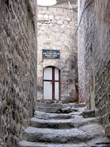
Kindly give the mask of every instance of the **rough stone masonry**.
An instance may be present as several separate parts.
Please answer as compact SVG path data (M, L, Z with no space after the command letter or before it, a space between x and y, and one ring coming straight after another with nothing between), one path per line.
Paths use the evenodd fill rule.
M77 26L77 13L72 11L72 10L62 8L44 7L38 7L38 61L37 59L38 70L37 74L38 78L38 99L42 99L43 97L43 70L45 67L52 66L57 67L61 72L61 100L66 102L73 101L77 100L78 96L77 87L77 42L77 36L75 33ZM43 59L42 56L42 50L45 49L56 50L60 50L60 59Z
M78 61L79 87L79 91L80 101L84 100L86 97L88 108L97 110L97 114L99 117L99 122L104 125L106 133L107 136L110 137L110 1L108 0L89 0L83 1L79 0L79 7L78 5L79 11L79 24L80 22L79 28L78 35L79 33L78 50Z
M35 21L37 11L35 10L36 2L35 0L31 1L25 0L0 0L0 71L0 126L0 146L7 147L15 147L16 141L19 138L21 138L21 135L24 129L28 124L31 116L32 116L34 108L34 103L36 99L36 82L37 60L36 55L37 57L36 42L36 19Z

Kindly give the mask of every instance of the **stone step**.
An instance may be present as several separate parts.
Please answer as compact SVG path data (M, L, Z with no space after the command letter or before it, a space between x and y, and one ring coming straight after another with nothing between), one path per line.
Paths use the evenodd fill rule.
M74 127L78 128L82 126L84 126L90 124L98 123L98 119L94 117L95 118L86 118L86 119L81 116L75 116L75 117L72 122L74 126Z
M95 110L87 110L83 112L82 115L84 118L96 117L95 116Z
M89 111L86 111L86 108L82 103L80 108L79 104L63 104L61 109L61 113L51 113L45 112L35 111L34 116L31 120L31 126L26 129L24 133L23 141L19 142L19 143L18 147L94 147L109 147L110 143L110 140L103 140L105 137L104 131L102 126L101 126L96 122L98 121L96 117L90 116L90 118L86 117L83 116L83 112L88 112L84 114L87 115ZM48 107L45 108L48 109Z
M82 108L80 107L85 107L87 105L84 103L76 103L75 105L76 109L78 107Z
M42 106L38 106L37 105L36 110L39 111L47 113L56 113L59 109L63 109L62 108L61 106L55 106L57 107L53 106L49 107L45 106L47 107Z
M25 141L21 141L20 143L19 141L18 147L88 147L88 145L84 143L76 144L67 144L69 143L63 144L53 144L45 142L45 143L36 142L36 143Z
M62 104L60 103L55 103L52 101L43 101L39 102L38 100L37 105L37 106L46 107L62 107Z
M35 142L37 143L33 142L26 141L24 140L19 142L17 146L18 147L110 147L110 140L106 138L96 138L98 139L93 139L92 141L85 143L71 144L65 143L67 144L55 144L44 142L46 143Z
M67 128L65 129L73 127L74 129L73 119L68 119L64 120L66 119L60 119L62 120L58 119L60 120L52 119L46 120L40 119L33 117L31 120L31 125L32 127L43 128L52 128L59 129L63 129Z
M110 139L109 139L105 137L97 137L99 138L94 138L94 139L88 142L87 141L88 146L95 147L110 147Z
M52 113L48 113L37 111L35 111L34 116L35 117L41 119L70 119L72 116L72 114L62 114Z
M69 113L76 110L76 111L80 108L78 107L83 108L85 107L85 104L83 103L72 103L64 104L58 103L54 103L50 101L48 102L49 101L44 101L42 102L38 102L36 108L37 112L38 111L49 113L57 113L55 112L62 113Z
M44 107L59 107L61 108L70 107L78 108L81 107L79 108L84 107L87 105L84 103L71 103L65 104L58 102L60 103L56 103L49 101L45 101L39 102L38 100L37 105L37 106Z
M76 128L90 124L98 123L98 119L96 117L92 118L86 118L86 119L81 116L79 116L75 115L74 117L73 115L71 119L41 119L34 117L31 119L31 126L35 127L46 128L46 127L49 128L55 128L53 127L58 128L65 128L76 127Z
M92 123L94 124L87 124L83 126L79 127L79 129L91 135L91 138L93 135L94 138L98 137L102 136L100 137L105 137L104 128L100 125L96 123Z
M56 143L79 143L89 141L91 138L91 136L90 136L85 132L81 130L75 128L69 129L53 129L39 128L29 127L25 130L24 135L24 140L30 141L33 142L41 142Z
M66 107L68 106L63 107L65 106L61 107L60 106L54 107L49 107L38 106L36 107L36 111L38 111L48 113L67 113L76 112L79 110L75 108L70 106Z

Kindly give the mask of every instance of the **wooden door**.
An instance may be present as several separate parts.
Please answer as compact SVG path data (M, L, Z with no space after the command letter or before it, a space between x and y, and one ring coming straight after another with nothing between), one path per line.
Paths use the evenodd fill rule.
M43 79L44 83L44 99L49 100L60 100L60 73L59 69L58 69L54 67L48 67L44 69L44 81Z

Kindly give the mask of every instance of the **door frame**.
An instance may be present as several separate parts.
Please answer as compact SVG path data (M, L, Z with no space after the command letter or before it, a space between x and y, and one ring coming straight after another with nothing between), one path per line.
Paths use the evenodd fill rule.
M52 82L52 100L55 100L55 82L59 82L59 102L61 99L61 76L60 78L61 73L59 69L59 68L52 66L48 66L44 68L43 71L43 98L45 101L44 96L44 83L45 81L48 82ZM44 70L47 68L52 68L52 80L45 80L44 78ZM55 68L58 69L59 73L58 71L59 75L59 80L55 80Z

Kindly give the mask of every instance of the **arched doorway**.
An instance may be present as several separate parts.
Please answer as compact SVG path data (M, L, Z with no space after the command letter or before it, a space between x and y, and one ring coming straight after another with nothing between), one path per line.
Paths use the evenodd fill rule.
M45 68L44 69L44 76L43 80L44 86L44 99L47 100L60 100L60 70L58 68L54 67L47 67Z

